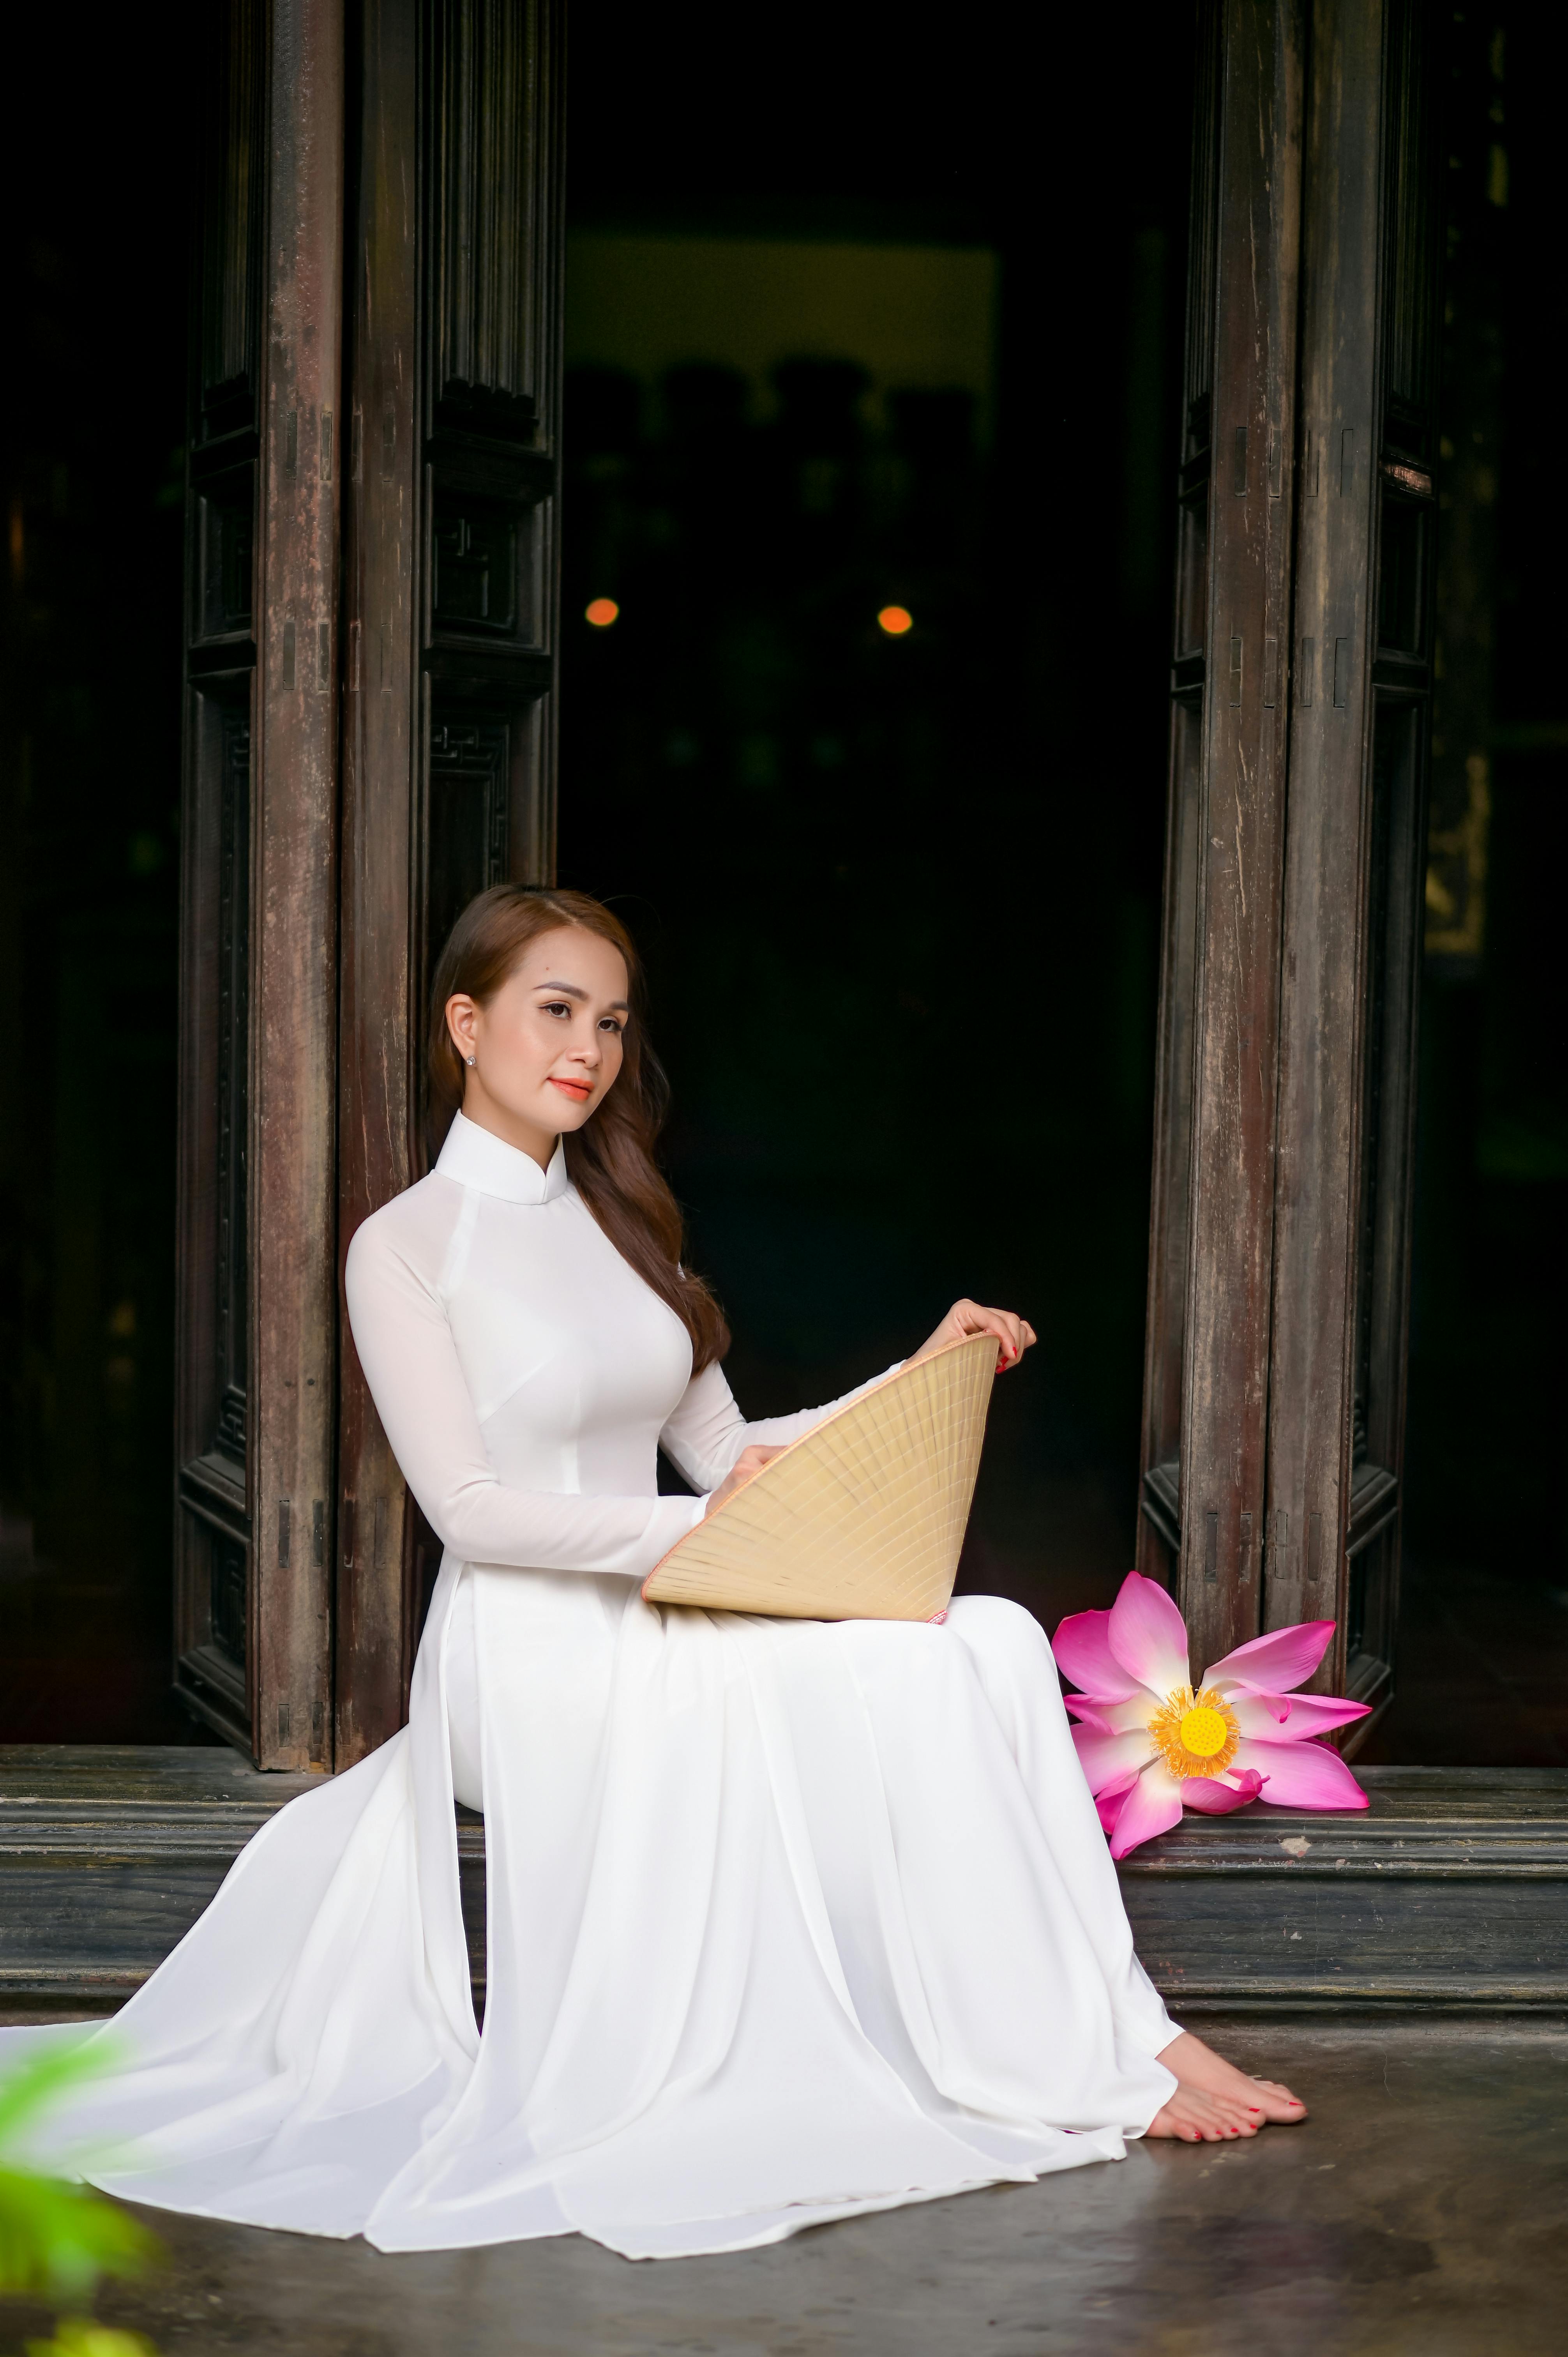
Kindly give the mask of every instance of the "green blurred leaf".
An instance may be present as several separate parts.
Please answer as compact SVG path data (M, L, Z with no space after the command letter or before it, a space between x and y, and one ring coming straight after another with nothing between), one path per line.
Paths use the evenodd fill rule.
M22 2129L31 2123L70 2087L99 2074L116 2059L108 2042L98 2037L67 2046L51 2046L27 2060L0 2081L0 2158Z
M0 2170L0 2291L73 2295L88 2290L102 2273L125 2276L139 2273L160 2255L160 2244L131 2214L87 2187L11 2170Z
M161 2255L161 2244L131 2214L88 2186L48 2176L23 2167L0 2165L0 2291L77 2298L90 2291L100 2275L137 2275ZM0 2164L29 2128L73 2087L98 2074L113 2059L111 2048L100 2037L91 2044L51 2047L25 2061L0 2082Z
M158 2357L154 2343L144 2335L100 2324L89 2318L64 2318L59 2320L55 2336L48 2341L30 2340L27 2344L27 2357Z

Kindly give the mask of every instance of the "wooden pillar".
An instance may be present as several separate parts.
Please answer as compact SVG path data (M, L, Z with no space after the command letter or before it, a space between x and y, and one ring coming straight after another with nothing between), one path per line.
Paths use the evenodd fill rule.
M1177 1588L1197 1653L1213 1659L1259 1630L1266 1453L1275 1103L1287 709L1283 685L1288 642L1305 26L1294 0L1224 0L1197 171L1194 302L1189 325L1184 601L1178 648L1171 828L1175 907L1167 900L1161 1138L1155 1226L1163 1242L1154 1275L1145 1448L1178 1446L1179 1512L1167 1517L1179 1561ZM1172 1335L1172 1260L1185 1264L1179 1346ZM1190 1078L1169 1066L1190 1054Z
M336 1294L335 1252L338 610L342 247L344 35L342 0L273 0L265 365L261 451L262 601L254 772L251 1135L253 1445L253 1749L259 1766L331 1766L331 1597L324 1539L335 1446Z
M1402 1415L1422 813L1431 666L1433 253L1427 79L1419 0L1221 0L1202 18L1194 199L1144 1454L1142 1567L1173 1578L1194 1636L1195 1670L1265 1626L1333 1616L1340 1630L1326 1674L1369 1695L1388 1691Z

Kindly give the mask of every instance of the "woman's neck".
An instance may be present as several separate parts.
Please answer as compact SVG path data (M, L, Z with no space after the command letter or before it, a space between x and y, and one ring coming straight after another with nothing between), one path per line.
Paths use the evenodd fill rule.
M467 1077L461 1111L465 1118L534 1160L542 1169L549 1169L558 1143L558 1133L551 1133L499 1103L471 1071Z

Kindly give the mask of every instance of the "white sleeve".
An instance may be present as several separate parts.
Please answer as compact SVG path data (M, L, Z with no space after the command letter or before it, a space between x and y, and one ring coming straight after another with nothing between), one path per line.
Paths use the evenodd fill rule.
M359 1231L349 1248L345 1282L351 1333L371 1393L403 1478L445 1545L467 1562L646 1577L667 1550L702 1518L703 1500L686 1497L606 1496L528 1491L504 1485L492 1471L440 1295L396 1239L373 1222Z
M682 1473L699 1491L710 1492L720 1485L746 1445L781 1445L796 1439L883 1378L878 1374L835 1401L792 1415L747 1422L742 1416L720 1366L713 1363L693 1379L660 1435L660 1446Z

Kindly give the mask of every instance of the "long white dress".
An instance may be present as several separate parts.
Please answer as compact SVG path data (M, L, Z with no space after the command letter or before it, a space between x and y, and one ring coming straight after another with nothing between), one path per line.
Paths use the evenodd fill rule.
M80 2098L60 2135L135 2139L133 2165L91 2168L96 2183L169 2209L418 2250L580 2232L630 2257L711 2253L768 2243L822 2221L1121 2156L1175 2087L1156 2055L1176 2032L1136 1959L1103 1835L1069 1739L1049 1647L1028 1614L997 1598L958 1598L944 1626L797 1622L644 1605L639 1584L703 1503L655 1492L658 1448L708 1493L749 1441L789 1438L827 1411L745 1425L718 1367L692 1379L686 1331L608 1243L555 1157L548 1171L459 1115L435 1171L361 1227L348 1261L354 1340L399 1464L446 1547L414 1674L410 1725L365 1761L289 1804L247 1846L206 1914L109 2029L119 2064ZM476 2024L458 1893L453 1795L485 1812L489 1969L482 2035Z

